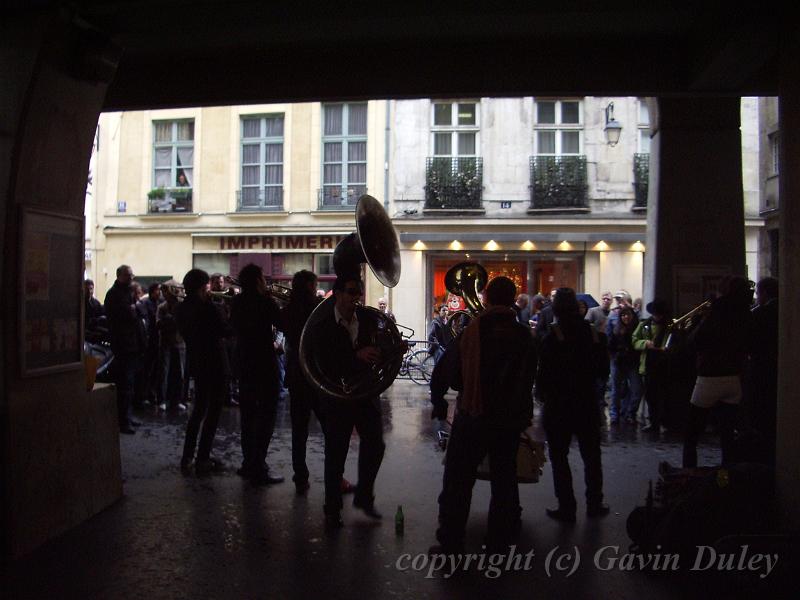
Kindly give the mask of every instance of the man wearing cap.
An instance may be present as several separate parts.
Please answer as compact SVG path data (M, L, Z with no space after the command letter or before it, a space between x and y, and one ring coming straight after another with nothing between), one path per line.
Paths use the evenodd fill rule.
M381 408L378 393L359 400L339 399L322 393L320 406L325 418L325 503L324 507L326 527L333 529L344 526L341 518L342 500L342 479L353 429L357 430L360 441L358 464L358 481L352 506L360 509L368 516L377 520L383 517L374 507L374 485L384 454ZM334 307L331 315L310 330L312 351L325 377L336 381L351 382L366 374L381 359L381 351L372 341L377 330L377 323L367 310L359 305L363 292L363 284L358 273L338 275L333 287Z

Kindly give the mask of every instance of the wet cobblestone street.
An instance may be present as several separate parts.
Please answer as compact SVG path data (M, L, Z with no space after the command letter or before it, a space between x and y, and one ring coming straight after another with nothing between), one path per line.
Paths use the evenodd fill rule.
M582 467L576 446L570 454L579 506L578 523L569 527L550 520L543 510L555 504L549 462L539 483L520 486L523 526L517 552L535 551L528 571L505 573L495 580L475 570L447 579L410 568L396 568L401 555L422 555L435 540L437 497L441 487L442 451L438 448L426 388L400 380L386 392L383 402L386 455L376 483L376 507L385 514L382 522L373 522L345 501L343 530L326 534L323 525L323 441L318 425L313 421L308 448L311 488L306 496L297 496L291 480L291 435L287 401L283 399L269 457L272 470L287 477L285 483L257 488L235 475L240 462L238 409L225 407L213 453L227 464L224 472L202 477L181 474L179 464L186 414L166 416L140 411L136 417L143 421L136 435L121 437L125 497L121 501L17 563L3 575L7 598L532 598L685 598L705 591L676 575L649 576L638 572L600 571L591 566L591 557L602 546L616 545L624 553L630 544L624 524L632 507L643 504L649 479L656 480L658 463L680 464L681 440L675 436L643 434L630 424L604 430L603 458L606 499L613 511L605 518L589 521L584 517ZM467 551L479 553L488 509L489 483L476 482L468 530ZM545 572L546 555L554 548L577 548L583 560L573 575ZM700 448L700 464L714 464L719 456L710 436ZM345 475L355 483L358 440L354 435ZM399 504L406 515L404 536L396 536L393 517Z

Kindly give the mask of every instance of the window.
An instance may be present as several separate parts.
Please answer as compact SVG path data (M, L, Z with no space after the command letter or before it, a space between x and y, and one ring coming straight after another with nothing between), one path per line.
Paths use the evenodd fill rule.
M433 155L443 157L464 156L473 157L478 155L478 135L479 131L478 104L474 102L457 102L449 103L435 102L433 108L432 141Z
M149 212L191 212L192 204L194 135L194 120L182 120L180 121L153 121L153 148L154 162L153 189L149 194Z
M535 154L540 155L580 155L582 150L582 137L583 127L581 102L577 100L541 100L535 102Z
M322 108L323 131L322 142L322 154L323 186L320 207L325 208L337 206L354 206L360 196L366 193L367 163L367 103L349 103L347 104L325 104Z
M770 152L770 176L774 176L779 174L780 150L780 145L779 134L776 132L768 136Z
M281 209L283 205L283 154L284 116L280 114L260 117L252 116L242 117L241 124L242 147L241 158L241 189L239 199L239 210Z
M650 138L651 134L649 112L647 104L644 100L638 100L638 152L641 154L650 154Z

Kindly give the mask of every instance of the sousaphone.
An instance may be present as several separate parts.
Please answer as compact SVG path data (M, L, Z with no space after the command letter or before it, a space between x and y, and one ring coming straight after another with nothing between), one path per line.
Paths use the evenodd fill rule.
M303 372L310 384L325 395L341 399L353 400L377 395L390 386L398 374L406 347L404 340L394 322L382 312L372 307L362 306L377 323L377 337L370 343L381 348L381 360L356 378L346 378L337 373L325 373L320 358L316 353L325 352L324 341L314 337L324 319L332 319L335 300L331 295L316 307L305 324L299 344L299 361ZM367 194L359 198L356 208L356 232L351 233L338 244L333 254L333 266L337 277L351 275L358 277L363 263L367 263L377 279L386 287L395 287L400 279L401 267L398 238L390 220L379 201Z
M461 262L449 269L445 276L445 287L449 292L462 298L467 310L460 310L448 315L448 322L453 336L455 337L471 319L479 314L485 309L479 295L485 288L488 282L488 273L483 266L475 262Z

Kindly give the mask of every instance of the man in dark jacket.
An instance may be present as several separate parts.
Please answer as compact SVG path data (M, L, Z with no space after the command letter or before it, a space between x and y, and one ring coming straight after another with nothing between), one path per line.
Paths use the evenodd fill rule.
M448 386L459 391L457 409L448 443L442 491L439 497L439 528L436 535L440 544L431 548L430 553L457 553L461 551L478 466L488 453L490 462L492 499L490 503L487 542L494 548L502 548L511 541L518 526L520 510L516 474L516 458L521 433L531 422L533 406L531 393L536 369L536 358L533 338L528 327L519 323L513 307L516 289L512 281L505 277L498 277L489 282L485 292L486 310L469 324L448 349L435 371L435 378L431 385L434 407L432 418L444 419L447 415L447 403L442 396Z
M325 416L325 515L327 528L337 528L343 525L340 514L342 506L342 478L353 428L357 430L360 440L358 466L358 479L353 504L371 518L379 519L383 516L374 508L374 484L383 458L384 448L380 400L377 394L364 399L354 400L339 399L322 394L321 408ZM365 375L381 357L381 350L373 343L378 326L371 314L357 303L363 295L363 285L358 274L340 274L334 285L334 306L331 314L320 322L311 332L312 351L323 373L333 381L352 382Z
M94 297L95 285L92 279L86 279L84 283L85 315L85 328L87 331L92 330L96 330L100 327L105 327L105 311L103 305L98 299Z
M448 314L449 310L446 304L442 304L439 308L438 315L431 322L428 333L429 351L434 357L434 362L438 362L441 358L452 339L452 332L450 323L448 321Z
M187 427L181 467L185 469L189 467L197 449L196 472L201 473L212 471L219 466L210 456L213 441L225 395L224 340L233 333L211 300L208 273L199 269L191 269L183 278L186 299L176 307L175 318L178 329L186 344L187 354L187 375L195 379L195 401ZM197 440L202 424L202 430L198 449Z
M239 273L239 283L243 291L231 301L231 323L236 334L236 349L240 386L241 438L243 461L239 474L256 484L270 484L283 482L283 477L271 475L266 464L266 458L275 423L280 387L278 359L273 342L273 327L279 324L279 307L273 299L267 296L267 285L260 266L248 263Z
M587 516L592 517L608 514L609 508L603 502L603 484L600 441L600 412L595 396L595 382L598 377L608 376L608 372L602 373L605 364L602 358L606 352L596 336L596 331L580 317L575 291L569 288L558 288L552 306L556 320L542 341L537 384L544 402L543 421L548 443L558 509L547 509L547 515L559 521L574 522L576 518L576 503L568 457L572 435L577 437L585 471Z
M115 282L106 295L104 304L110 330L111 347L114 354L113 370L117 392L118 418L121 433L130 434L136 433L131 426L135 423L130 419L130 411L134 396L136 375L140 367L140 360L146 346L144 326L137 310L137 302L132 285L134 276L131 267L127 265L122 265L117 268Z

